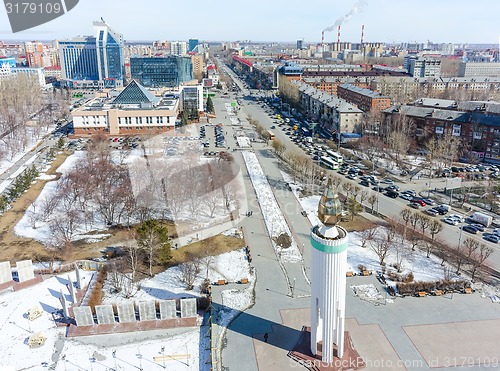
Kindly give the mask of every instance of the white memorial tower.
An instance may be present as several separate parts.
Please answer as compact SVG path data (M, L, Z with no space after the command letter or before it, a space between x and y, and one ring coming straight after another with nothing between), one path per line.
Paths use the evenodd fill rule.
M341 218L342 206L334 189L330 178L326 189L321 197L318 208L318 216L321 223L312 229L310 239L312 245L311 260L311 352L315 355L321 353L322 361L331 363L335 356L342 359L344 351L344 333L345 311L347 254L348 242L348 234L345 229L337 225ZM334 343L337 347L337 351L334 355Z

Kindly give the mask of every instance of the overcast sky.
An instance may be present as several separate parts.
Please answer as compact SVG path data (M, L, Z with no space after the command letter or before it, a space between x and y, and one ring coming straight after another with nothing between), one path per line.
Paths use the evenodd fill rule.
M307 42L318 43L321 39L321 31L335 24L339 19L347 14L359 3L360 10L341 26L341 37L343 41L359 42L361 35L361 26L365 24L365 41L398 42L423 41L462 43L498 43L500 35L500 0L327 0L254 0L248 1L220 0L207 1L195 0L80 0L78 5L68 13L46 24L15 34L11 33L5 9L0 11L0 40L16 39L45 40L68 38L79 35L92 34L92 21L102 18L115 30L122 33L126 40L185 40L192 38L209 41L226 40L279 41L295 41L302 38ZM337 29L325 33L325 42L337 41Z

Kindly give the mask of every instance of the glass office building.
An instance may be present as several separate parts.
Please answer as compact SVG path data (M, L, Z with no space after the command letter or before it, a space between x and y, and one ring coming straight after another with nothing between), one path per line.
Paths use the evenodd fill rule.
M82 80L99 81L101 86L122 86L124 77L123 36L115 32L104 22L94 22L94 27L96 36L91 36L62 41L59 42L59 50L61 63L62 77L65 80L72 80L77 81Z
M172 56L168 57L155 57L151 58L145 57L134 57L130 58L130 63L131 77L136 80L142 85L148 87L175 87L179 85L183 82L189 81L193 79L191 59L177 56Z
M199 44L199 40L197 39L189 39L188 44L188 52L192 52L198 45Z

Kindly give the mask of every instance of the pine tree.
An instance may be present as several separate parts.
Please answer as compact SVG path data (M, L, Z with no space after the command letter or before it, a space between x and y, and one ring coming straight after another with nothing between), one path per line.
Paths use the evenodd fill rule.
M184 126L188 125L189 120L188 119L188 115L186 110L185 109L182 113L181 120L181 126Z
M208 112L213 114L214 113L215 113L214 105L212 100L210 96L208 96L206 104L207 106L207 110Z
M171 259L168 227L153 219L148 219L139 225L137 229L137 241L139 246L145 251L149 265L149 273L152 277L152 266L156 263L165 263Z

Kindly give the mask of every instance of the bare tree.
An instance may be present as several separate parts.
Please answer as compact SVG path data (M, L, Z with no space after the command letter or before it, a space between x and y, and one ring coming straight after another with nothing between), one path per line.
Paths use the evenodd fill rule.
M392 245L386 238L380 237L376 239L370 244L370 248L376 253L379 258L379 262L381 266L385 265L384 260L385 262L385 259L389 253Z
M434 246L435 236L440 233L443 229L443 227L442 223L436 220L432 220L430 223L429 228L429 232L431 236L432 243L428 244L431 246L427 249L426 250L427 254L427 258L429 258L431 253L432 253L432 247Z
M353 184L352 184L349 182L343 182L342 184L342 188L345 193L348 199L351 196L353 188Z
M374 210L374 206L377 201L377 195L373 194L369 196L367 202L368 200L368 202L371 206L371 211L373 215Z
M145 251L149 267L149 275L153 277L152 266L158 261L165 264L171 257L170 250L170 246L168 234L168 228L157 221L153 219L149 219L141 224L137 229L136 239L139 246Z
M412 227L407 229L406 233L406 237L411 246L411 251L415 251L417 247L418 247L422 244L421 235Z
M409 217L409 222L413 229L416 230L418 224L421 216L422 215L416 212L412 212L410 216Z
M375 228L369 228L371 229L366 229L360 232L360 236L361 246L363 248L365 248L367 243L370 241L372 241L376 238L377 234L377 229Z
M460 243L454 248L454 254L453 258L455 263L456 263L456 274L460 274L460 271L462 266L467 260L467 258L465 254L465 249L464 244Z
M405 226L407 226L409 222L411 214L412 214L411 210L407 209L409 208L405 208L401 210L400 215L404 222L405 222Z
M330 178L332 180L332 184L335 188L335 189L338 193L338 190L343 181L342 178L336 175L335 175Z
M419 220L420 227L422 228L422 234L425 235L425 231L429 226L431 222L431 218L425 215L420 215Z
M278 158L282 158L286 150L286 146L280 141L276 139L271 143L276 155Z
M360 204L363 205L364 201L367 200L367 199L369 195L367 191L366 190L362 190L359 194Z
M183 263L179 265L180 274L179 278L182 283L186 284L186 289L191 291L194 287L193 285L197 276L199 273L199 261L194 260L192 261L188 261Z
M472 280L474 280L477 272L483 265L484 263L493 252L493 249L489 247L484 244L479 245L479 249L474 251L470 259L471 269L471 276Z

